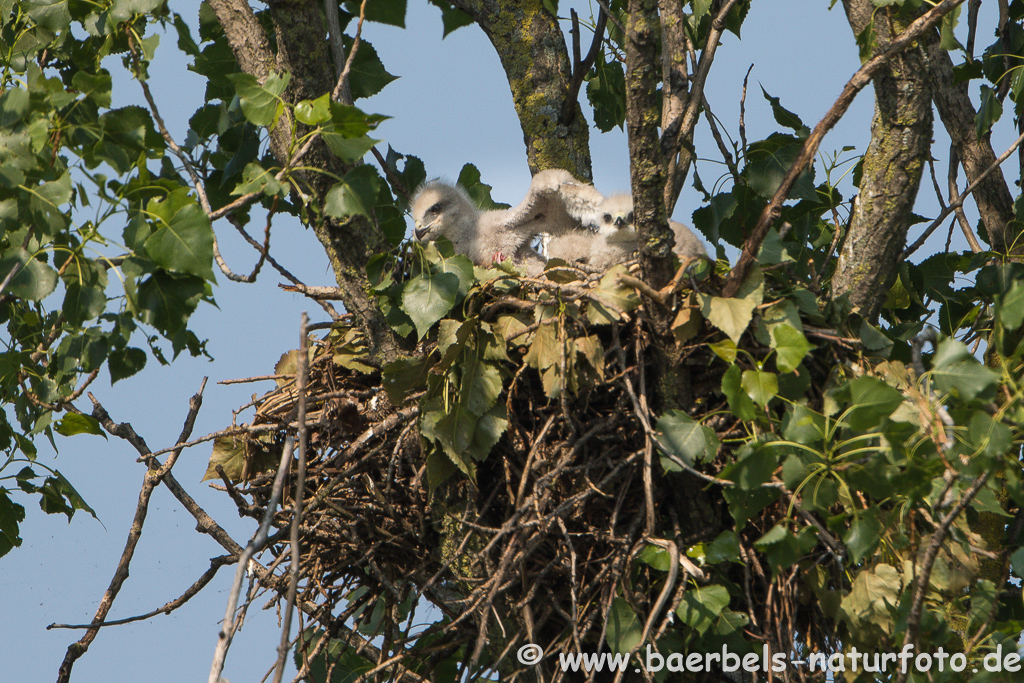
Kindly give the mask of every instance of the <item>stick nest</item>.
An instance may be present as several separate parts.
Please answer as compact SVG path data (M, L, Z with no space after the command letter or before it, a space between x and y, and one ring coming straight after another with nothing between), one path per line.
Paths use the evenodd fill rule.
M445 387L427 377L403 404L385 391L386 375L353 361L353 329L338 329L312 346L307 390L308 460L302 518L300 607L332 637L350 643L372 666L391 660L387 668L408 680L432 679L436 669L454 661L474 672L487 667L512 680L527 671L514 656L523 643L542 646L545 670L554 674L558 652L598 651L621 616L635 615L649 641L667 629L687 583L705 580L699 565L684 556L687 549L733 527L719 490L708 483L730 458L717 442L700 468L705 479L668 462L655 444L657 419L651 412L657 382L675 381L684 412L723 442L745 436L742 421L728 414L720 388L725 365L714 357L705 341L718 334L705 324L688 342L665 344L650 335L641 310L613 311L614 322L584 315L599 278L591 276L571 292L562 285L532 287L529 303L492 291L473 312L497 331L503 315L521 321L518 335L505 330L507 361L501 361L501 393L496 406L508 424L483 460L472 460L469 476L458 471L439 443L420 435L433 392L444 407ZM230 447L242 459L245 476L223 477L243 514L261 518L270 494L276 451L286 431L295 429L297 394L294 379L278 378L278 387L253 401L257 412L243 447L235 439ZM530 361L530 352L545 324L529 326L556 298L562 302L561 313L547 313L563 351L549 369ZM278 578L287 576L294 483L274 521L278 530L270 547ZM582 350L567 362L565 349L581 338L594 340L601 356L587 362ZM666 587L665 570L670 543L681 550L680 578ZM747 531L755 539L781 515L773 505ZM441 357L433 333L416 349L416 358ZM754 357L766 350L744 339ZM309 651L315 656L329 639L323 638ZM676 309L685 308L686 298L673 295ZM261 425L274 431L251 435ZM277 372L288 375L288 361Z

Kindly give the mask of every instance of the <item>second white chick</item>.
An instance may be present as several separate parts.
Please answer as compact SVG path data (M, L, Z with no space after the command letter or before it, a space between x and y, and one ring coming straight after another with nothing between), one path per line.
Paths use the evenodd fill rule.
M568 262L580 261L598 269L604 270L616 264L628 261L639 248L637 233L633 221L633 203L630 194L620 194L607 197L598 206L591 222L597 233L576 233L553 237L547 246L547 257L563 259ZM688 227L674 220L669 220L669 225L673 232L675 240L674 252L683 260L708 255L701 240Z

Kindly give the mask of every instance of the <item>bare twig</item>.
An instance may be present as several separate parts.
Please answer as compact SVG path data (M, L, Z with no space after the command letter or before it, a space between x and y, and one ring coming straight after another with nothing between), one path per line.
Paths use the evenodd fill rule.
M219 683L224 664L237 624L235 612L243 581L251 558L264 547L268 539L270 525L282 494L285 477L288 472L294 446L294 438L289 436L284 445L273 486L270 500L267 505L264 517L256 533L241 553L232 588L229 594L224 620L219 635L207 683Z
M353 102L349 86L349 75L356 55L361 42L361 30L363 25L367 0L362 0L360 7L358 24L349 53L339 77L335 88L332 94L332 99L336 100L351 106Z
M112 579L100 602L90 627L79 641L70 645L58 672L57 683L68 683L75 661L83 655L96 637L124 582L128 577L130 564L142 533L152 492L170 472L181 452L179 448L171 452L163 466L154 458L150 458L147 463L148 468L139 497L132 525L123 551ZM193 429L198 412L202 404L202 396L207 379L203 378L199 391L190 399L189 408L181 433L177 440L178 445L185 442ZM93 398L94 408L93 415L110 434L123 437L122 425L115 425Z
M305 423L306 413L306 392L308 377L308 335L307 331L308 317L304 311L301 316L297 382L298 400L298 458L290 541L291 560L286 609L283 618L281 640L278 650L278 658L273 681L278 683L282 680L285 662L289 651L291 621L295 605L299 577L301 572L301 541L300 534L302 519L302 506L305 486L306 464L306 447L307 431Z
M573 54L574 60L572 75L566 94L559 119L560 123L567 126L573 122L577 109L577 100L580 88L586 75L594 64L599 53L609 15L601 6L594 30L594 34L590 48L586 56L580 60L580 35L578 18L575 9L570 9L572 20Z
M742 181L737 165L720 132L709 104L705 95L703 100L705 117L711 129L713 136L727 166L736 183L741 183Z
M922 561L921 571L917 576L913 602L908 616L903 645L917 645L917 637L920 626L923 604L929 586L931 573L938 554L953 522L966 508L989 479L993 471L989 470L983 473L964 494L956 506L943 518L932 536ZM897 683L904 683L907 677L907 671L903 670L897 678Z
M127 618L104 621L100 623L80 624L62 624L54 623L47 626L46 630L57 629L87 629L95 627L105 627L126 624L149 619L162 614L169 614L185 604L190 599L200 592L215 576L221 567L237 562L237 557L232 555L223 555L211 559L209 568L179 597L148 613Z
M1005 152L970 184L962 193L943 210L939 214L914 243L902 252L900 256L900 261L904 260L921 247L934 230L942 223L949 214L962 206L966 198L972 194L990 173L994 171L1014 153L1024 142L1024 134L1022 134Z

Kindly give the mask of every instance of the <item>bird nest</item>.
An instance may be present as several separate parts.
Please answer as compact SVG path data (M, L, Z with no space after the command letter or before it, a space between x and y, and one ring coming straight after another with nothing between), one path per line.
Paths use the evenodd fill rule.
M525 642L542 647L545 678L559 679L557 654L599 649L622 619L639 615L643 635L653 641L667 630L685 582L665 581L666 565L702 581L701 567L677 554L733 526L719 491L707 485L730 459L718 444L743 435L743 422L727 414L720 386L725 368L705 342L720 334L708 326L692 328L690 341L666 345L655 337L641 309L619 310L593 295L609 277L581 274L574 285L520 283L521 290L493 288L474 311L496 334L503 315L520 321L522 328L505 327L498 399L487 415L498 413L507 424L481 459L449 457L428 410L452 410L446 392L472 388L436 380L452 369L443 331L428 334L413 357L436 359L410 387L396 388L393 376L359 364L359 333L339 326L311 346L306 394L308 446L301 527L301 578L297 603L327 638L308 635L302 662L315 665L325 650L332 653L329 663L365 673L378 666L406 680L434 679L444 667L499 671L511 681L527 670L515 654ZM254 400L256 415L243 436L222 438L211 462L243 514L261 518L270 497L278 450L286 432L294 433L298 397L291 352L277 368L277 388ZM692 420L716 442L702 466L682 472L657 446L657 425L647 402L656 402L669 362L683 402L674 416ZM291 560L288 538L294 504L289 484L269 547L276 578L263 582L280 593ZM547 368L536 358L546 315L559 317L550 336L561 350ZM781 514L771 506L748 532L755 538L769 528ZM612 319L588 316L587 309L603 302ZM755 341L743 338L752 355L764 354ZM561 300L560 313L551 313L554 298Z

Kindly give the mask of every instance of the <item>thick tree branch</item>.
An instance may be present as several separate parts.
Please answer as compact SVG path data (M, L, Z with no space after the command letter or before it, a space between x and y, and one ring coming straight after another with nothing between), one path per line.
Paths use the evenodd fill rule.
M626 119L630 156L631 186L634 208L634 217L638 235L641 270L647 283L658 290L670 281L675 271L672 265L674 238L668 224L666 207L663 194L665 187L665 170L658 130L660 115L657 89L659 78L657 42L659 29L658 5L656 0L630 0L626 29Z
M955 83L953 72L953 64L948 52L940 47L938 34L934 30L927 33L923 42L923 54L934 101L941 120L955 147L969 183L974 183L996 160L989 135L979 138L977 134L976 111L971 101L967 82ZM992 250L1002 253L1008 252L1010 246L1015 244L1018 231L1010 227L1013 220L1013 198L1001 170L997 168L975 189L974 198ZM1024 254L1024 243L1016 247L1017 255Z
M663 109L661 145L667 162L668 182L665 187L665 202L668 213L672 212L686 177L691 160L691 153L683 148L685 143L692 139L704 98L704 87L725 27L725 19L739 0L726 0L716 15L694 70L690 92L686 94L685 69L685 21L682 11L682 3L678 0L661 0L662 10L661 22L666 47L672 50L672 54L663 54L664 72L670 80L666 80L668 97Z
M865 317L875 321L897 274L898 257L905 245L918 190L930 153L932 134L932 116L931 95L926 76L923 56L920 50L910 49L895 56L874 75L875 111L871 129L871 139L862 163L863 170L856 204L832 280L832 298L846 295ZM860 35L873 22L880 50L900 28L896 18L880 10L869 0L843 0L853 34Z
M920 36L954 8L962 4L966 0L943 0L915 21L883 50L863 65L844 87L839 97L824 117L811 132L787 175L772 198L763 210L757 223L745 242L740 258L728 276L723 291L726 297L734 295L754 262L758 251L771 225L779 216L782 204L786 199L800 173L812 162L824 137L846 112L858 93L870 83L872 77L895 55L911 46Z
M572 71L564 38L556 19L544 7L542 0L524 0L512 3L495 0L453 0L452 4L472 17L487 35L497 52L511 88L514 104L523 132L531 174L550 168L564 168L583 181L592 179L588 125L576 100L572 98L574 110L570 123L563 123L563 106L572 81Z
M274 28L276 53L272 50L260 23L247 4L241 0L214 0L212 6L242 70L255 76L261 83L274 71L292 75L283 99L292 103L333 92L338 81L327 40L311 40L311 36L327 36L320 4L314 0L278 0L269 3L269 15ZM330 259L337 283L344 292L343 302L365 333L375 363L382 364L398 356L400 352L399 344L372 297L367 292L365 265L370 256L389 250L388 242L376 225L364 217L353 217L343 222L323 219L312 227ZM350 169L331 154L321 139L314 138L300 150L306 171L297 174L307 185L317 202L322 201L333 182L332 178L342 176ZM305 135L307 127L299 125L293 134L291 118L285 115L270 132L270 150L281 165L287 168L296 162L290 151L293 138Z

